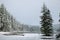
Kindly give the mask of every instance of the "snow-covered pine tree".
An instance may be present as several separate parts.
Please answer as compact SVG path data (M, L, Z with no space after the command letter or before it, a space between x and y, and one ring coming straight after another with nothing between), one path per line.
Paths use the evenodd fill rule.
M41 28L41 33L44 34L46 35L44 36L51 36L52 33L53 35L53 30L52 23L53 21L51 16L50 11L45 5L44 3L43 6L42 13L43 13L41 17L41 26L40 30Z
M59 14L59 23L60 21L60 12Z
M7 18L7 13L8 13L6 9L3 4L1 4L0 11L0 31L9 31L8 23Z

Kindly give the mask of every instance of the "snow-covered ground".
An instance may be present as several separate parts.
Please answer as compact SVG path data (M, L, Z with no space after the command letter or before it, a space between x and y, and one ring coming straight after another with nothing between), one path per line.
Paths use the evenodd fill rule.
M41 39L41 35L36 33L37 34L33 33L24 33L24 36L17 35L13 35L9 36L10 35L7 36L0 34L0 40L44 40L42 39ZM56 40L54 39L43 39L46 40Z

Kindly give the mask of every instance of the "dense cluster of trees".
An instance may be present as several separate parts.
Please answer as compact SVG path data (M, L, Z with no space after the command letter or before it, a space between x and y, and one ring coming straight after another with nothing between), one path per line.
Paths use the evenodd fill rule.
M0 9L0 31L6 31L4 32L9 31L28 31L32 32L36 31L37 32L36 30L40 30L38 28L40 27L34 27L36 26L32 27L29 27L29 25L25 25L20 23L11 15L10 14L6 9L3 4L1 4Z
M13 16L9 14L9 13L6 9L3 4L1 4L0 9L0 31L6 31L4 32L9 31L14 31L12 30L16 31L20 31L20 27L21 27L20 23L17 21L16 20ZM22 29L21 28L21 30L22 30Z

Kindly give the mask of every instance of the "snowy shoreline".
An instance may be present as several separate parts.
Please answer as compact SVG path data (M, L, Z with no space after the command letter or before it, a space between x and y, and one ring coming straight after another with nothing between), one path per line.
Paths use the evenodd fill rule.
M17 35L24 36L23 33L11 32L0 32L1 35L7 35L5 36L10 35Z
M2 34L7 34L5 33L9 34L11 32L0 32L0 40L44 40L40 38L49 38L47 37L40 36L43 34L33 33L23 33L24 36L18 35L10 35L6 36ZM53 39L47 39L50 40L55 40L55 38L56 37L52 36Z

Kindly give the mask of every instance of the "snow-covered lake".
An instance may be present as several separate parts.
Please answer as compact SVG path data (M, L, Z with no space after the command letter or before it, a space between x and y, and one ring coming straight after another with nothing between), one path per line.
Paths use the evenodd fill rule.
M0 34L0 40L56 40L54 39L41 39L41 38L40 34L35 33L37 34L29 33L25 33L24 36L16 35L7 36L3 35Z

